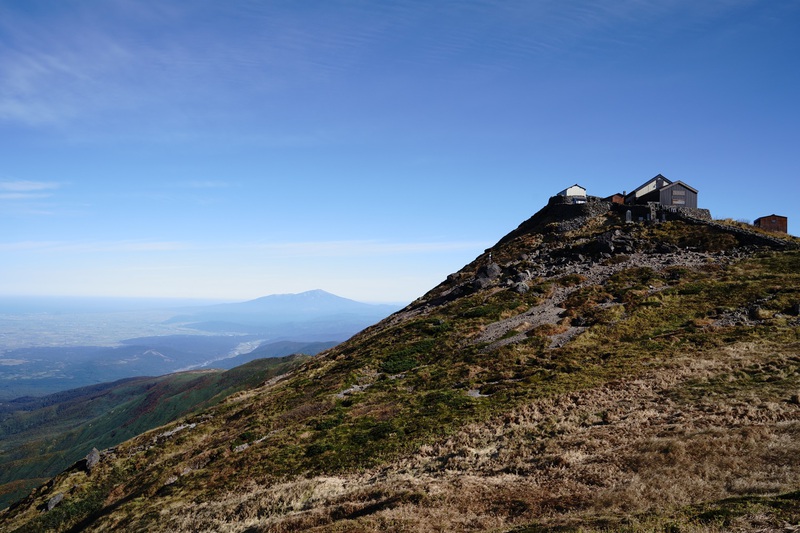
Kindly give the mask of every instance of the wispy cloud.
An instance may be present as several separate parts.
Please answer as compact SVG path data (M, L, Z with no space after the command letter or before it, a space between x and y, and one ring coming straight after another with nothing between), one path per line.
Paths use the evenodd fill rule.
M212 180L200 180L196 181L192 181L180 183L179 186L195 189L213 189L228 188L232 186L232 184L228 182L224 181Z
M52 196L52 191L59 188L60 184L53 182L43 182L19 180L10 181L0 181L0 201L14 202L15 205L23 204L27 201L36 200L40 200Z
M63 253L125 253L148 252L167 252L187 249L191 246L185 243L169 241L124 241L114 242L110 241L100 242L76 242L54 241L21 241L23 242L0 243L0 252L29 252L62 254Z
M60 187L60 184L53 182L43 182L20 180L15 181L0 181L0 191L10 191L16 193L24 193L34 191L52 190Z
M426 254L447 253L458 251L472 251L485 249L491 243L472 241L411 242L392 242L365 240L319 241L270 243L249 243L241 244L219 243L193 243L174 241L129 241L72 242L64 241L28 241L0 243L0 252L76 253L110 253L187 251L204 253L249 252L264 253L274 257L313 257L320 258Z
M456 251L465 251L485 248L490 243L473 241L419 242L390 242L366 240L351 240L349 241L330 241L250 244L241 247L286 257L343 257L389 255L400 255L446 253Z
M75 123L94 125L106 137L147 134L148 139L178 140L207 134L222 123L251 120L253 116L281 115L279 102L291 101L295 92L335 81L361 80L388 72L401 79L409 76L402 70L436 66L435 76L474 76L477 70L517 71L542 58L552 61L562 53L603 47L640 45L654 34L667 35L677 27L723 16L756 0L620 0L609 4L579 0L436 2L404 1L384 4L369 2L330 2L308 10L266 2L166 2L146 3L120 0L93 5L32 12L0 4L0 31L10 44L0 57L0 120L32 126L57 125L74 137L85 133ZM287 143L323 142L298 127L297 133L276 127Z

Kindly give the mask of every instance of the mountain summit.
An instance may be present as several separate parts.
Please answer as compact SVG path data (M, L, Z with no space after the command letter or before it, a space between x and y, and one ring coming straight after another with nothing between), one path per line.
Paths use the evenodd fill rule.
M286 374L234 395L218 405L88 457L0 515L2 531L77 530L192 531L378 531L709 530L772 530L800 521L800 256L796 238L775 236L735 223L714 222L696 212L640 221L622 206L591 198L578 205L556 199L469 264L405 308Z

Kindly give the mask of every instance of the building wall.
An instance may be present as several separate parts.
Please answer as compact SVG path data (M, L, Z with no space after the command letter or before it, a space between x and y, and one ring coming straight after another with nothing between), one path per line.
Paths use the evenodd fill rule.
M560 192L559 195L564 196L586 196L586 190L580 186L574 185Z
M696 208L697 206L697 193L678 183L668 187L666 187L660 191L660 195L659 202L665 206L670 206Z
M643 205L653 202L660 203L660 191L656 190L651 190L649 193L642 195L636 197L633 203Z
M667 185L671 182L662 177L656 177L640 189L636 190L633 194L637 202L641 201L642 197L659 189Z

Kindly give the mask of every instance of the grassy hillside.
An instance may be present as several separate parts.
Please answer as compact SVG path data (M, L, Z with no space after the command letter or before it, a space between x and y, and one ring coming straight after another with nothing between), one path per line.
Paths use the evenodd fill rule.
M152 428L160 426L179 417L217 403L226 396L241 389L255 386L298 365L302 356L258 360L226 372L216 370L178 373L154 378L150 377L135 378L58 393L44 397L20 399L0 405L0 505L5 506L27 494L32 489L85 456L94 447L102 449L115 445Z
M104 452L91 472L77 464L0 517L2 531L76 530L193 531L394 531L691 530L770 529L800 520L800 346L800 256L795 238L770 239L732 226L681 220L659 224L627 224L611 205L598 202L579 206L548 206L485 253L405 309L306 363L286 376L237 393L213 407L137 437Z

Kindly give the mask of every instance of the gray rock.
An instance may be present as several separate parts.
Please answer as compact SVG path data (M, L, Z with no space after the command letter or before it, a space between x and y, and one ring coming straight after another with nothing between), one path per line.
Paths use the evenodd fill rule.
M520 294L524 294L530 290L530 288L527 283L523 282L519 282L517 283L516 283L512 286L512 290Z
M473 288L477 290L483 289L487 287L492 283L489 279L483 277L479 277L473 281Z
M100 461L100 456L99 451L95 448L93 448L90 453L86 457L86 468L88 472L91 472L94 468Z
M64 498L64 497L63 493L58 493L49 499L47 503L47 511L50 511L60 504Z
M498 264L494 263L490 263L486 265L479 268L477 274L478 278L494 279L498 277L502 274L502 270Z
M768 313L758 305L752 305L748 310L748 318L755 321L762 320L769 318Z
M597 241L597 247L598 251L602 254L612 254L615 250L615 246L609 237L604 235L600 237Z

